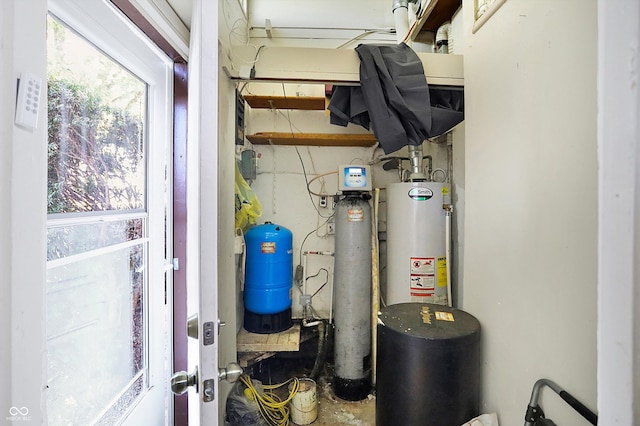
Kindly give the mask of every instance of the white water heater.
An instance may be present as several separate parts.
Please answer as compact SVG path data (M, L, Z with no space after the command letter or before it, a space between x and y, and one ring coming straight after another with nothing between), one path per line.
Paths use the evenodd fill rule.
M402 182L387 185L387 268L386 305L408 302L447 304L447 264L445 239L446 229L446 213L443 208L444 196L449 190L448 185L437 182Z

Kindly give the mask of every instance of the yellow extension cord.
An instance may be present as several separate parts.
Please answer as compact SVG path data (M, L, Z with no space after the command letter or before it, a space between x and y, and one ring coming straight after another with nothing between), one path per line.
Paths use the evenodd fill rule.
M295 377L279 384L271 385L262 385L265 391L264 394L260 394L253 384L252 380L246 373L239 378L246 387L245 391L245 395L248 399L256 401L261 415L270 426L285 426L289 425L289 409L287 405L291 400L298 390L299 386L299 381ZM288 396L285 400L281 400L276 394L270 391L286 385L292 382L292 385Z

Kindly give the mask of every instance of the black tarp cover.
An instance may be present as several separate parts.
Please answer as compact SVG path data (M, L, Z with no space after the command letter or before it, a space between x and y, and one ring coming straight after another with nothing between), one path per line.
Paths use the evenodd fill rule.
M361 44L355 49L360 59L360 87L340 86L335 87L328 108L330 112L330 123L345 126L350 122L368 128L372 127L374 133L385 153L391 153L407 145L421 145L425 139L441 135L459 123L464 119L463 90L455 88L428 88L422 63L414 51L407 44L402 43L397 45L381 45Z

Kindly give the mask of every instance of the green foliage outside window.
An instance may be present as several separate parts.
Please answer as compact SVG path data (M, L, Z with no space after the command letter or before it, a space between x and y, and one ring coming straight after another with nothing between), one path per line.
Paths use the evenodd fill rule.
M138 209L143 208L144 183L141 178L144 174L144 151L143 124L141 118L121 108L111 105L82 84L50 76L48 85L48 213L64 213Z

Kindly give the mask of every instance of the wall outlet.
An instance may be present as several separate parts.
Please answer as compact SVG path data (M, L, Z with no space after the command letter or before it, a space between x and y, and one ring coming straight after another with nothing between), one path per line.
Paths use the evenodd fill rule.
M324 208L328 207L327 206L327 196L323 195L321 195L319 201L319 207Z
M335 235L335 223L333 222L328 222L327 225L327 234L330 235Z

